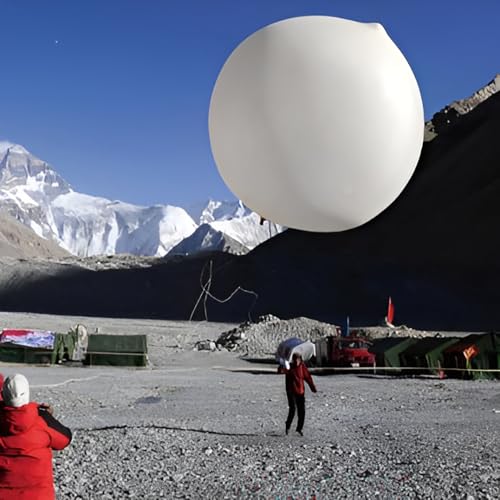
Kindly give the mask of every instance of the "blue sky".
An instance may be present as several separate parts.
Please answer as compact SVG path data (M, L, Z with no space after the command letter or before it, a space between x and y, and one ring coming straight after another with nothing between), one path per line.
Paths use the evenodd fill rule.
M498 34L499 0L482 0L475 3L462 0L76 0L0 0L0 137L21 144L49 163L79 191L144 205L166 203L183 206L206 198L233 199L221 180L211 157L207 125L209 98L219 70L233 49L247 36L267 24L292 16L322 14L382 24L410 62L421 88L426 118L452 100L468 96L500 72L500 41Z

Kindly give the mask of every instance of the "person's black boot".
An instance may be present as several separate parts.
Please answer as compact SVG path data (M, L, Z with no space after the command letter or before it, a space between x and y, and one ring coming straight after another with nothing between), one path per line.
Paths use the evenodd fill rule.
M304 431L300 430L295 431L301 436L303 436L303 432Z
M285 432L287 436L289 433L289 427L286 427Z

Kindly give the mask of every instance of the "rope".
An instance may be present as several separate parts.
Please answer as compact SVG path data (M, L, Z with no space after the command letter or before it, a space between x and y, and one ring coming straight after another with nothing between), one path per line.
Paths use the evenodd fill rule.
M469 372L477 372L500 373L500 369L483 369L479 368L473 369L460 368L430 367L384 367L380 366L374 367L335 367L310 367L308 368L311 373L329 372L336 371L342 372L343 371L369 371L373 372L382 371L403 371L407 370L418 371L423 371L427 372L432 371L438 371L446 372L450 371ZM276 368L234 368L219 366L214 366L212 369L236 372L272 372L276 372Z
M208 317L206 305L207 297L207 293L205 289L205 285L203 283L203 276L205 272L206 267L206 263L205 263L200 274L199 283L200 281L200 286L202 290L189 317L189 321L191 321L198 306L203 297L204 305L205 321L208 321ZM210 259L210 273L208 283L210 287L212 278L211 276L212 270L212 262Z
M202 290L189 317L189 321L191 321L198 306L202 299L203 298L205 321L208 321L207 306L207 301L208 297L217 302L222 304L227 302L230 300L240 291L254 296L254 300L247 313L249 321L252 321L251 312L258 298L258 294L255 292L244 288L238 285L229 296L224 299L220 299L216 297L209 291L212 283L213 261L209 260L209 277L205 285L203 282L203 277L207 264L205 264L200 275L200 285Z
M403 371L407 370L418 371L440 371L445 372L449 371L472 372L485 372L500 373L500 369L483 369L479 368L475 369L459 368L433 367L390 367L379 366L375 367L322 367L310 368L310 371L325 371L329 370L338 371L392 371Z

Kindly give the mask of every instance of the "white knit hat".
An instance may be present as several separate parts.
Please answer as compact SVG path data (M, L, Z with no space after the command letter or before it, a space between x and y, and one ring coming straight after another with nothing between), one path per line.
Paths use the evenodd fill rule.
M15 407L20 407L29 403L30 399L29 390L29 383L25 376L21 374L17 374L12 376L8 376L4 381L2 390L2 394L5 405Z

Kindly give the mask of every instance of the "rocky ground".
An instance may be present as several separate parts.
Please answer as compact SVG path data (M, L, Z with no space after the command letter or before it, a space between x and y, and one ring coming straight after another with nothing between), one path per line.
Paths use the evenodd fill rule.
M500 497L500 383L496 381L465 381L428 378L388 378L369 375L316 376L317 394L308 393L305 435L283 435L287 408L283 377L265 370L259 375L251 374L255 366L226 351L198 352L191 350L196 339L215 338L232 325L91 319L90 323L104 333L145 331L149 335L152 366L146 369L0 366L3 374L21 371L31 379L33 398L53 404L58 417L75 431L72 445L55 456L55 476L58 498L105 499L142 498L282 498L434 498L495 499ZM0 322L26 326L33 321L40 325L73 323L77 318L11 315L1 313Z

